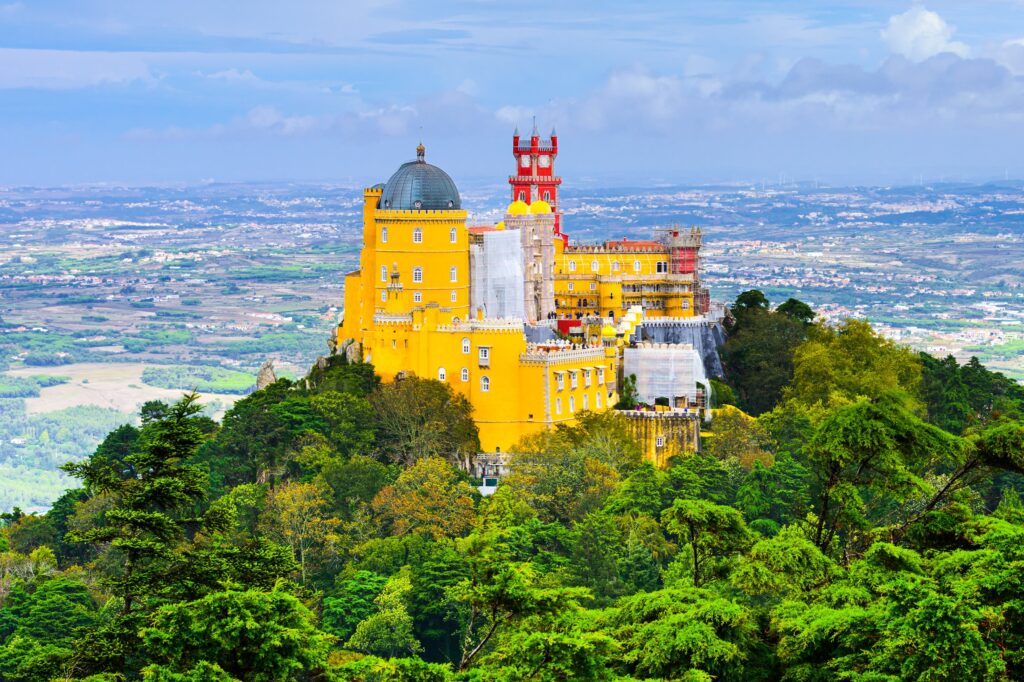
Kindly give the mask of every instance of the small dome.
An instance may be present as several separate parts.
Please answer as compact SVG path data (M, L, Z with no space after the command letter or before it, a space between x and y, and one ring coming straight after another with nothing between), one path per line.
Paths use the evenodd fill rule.
M611 338L616 336L616 330L609 324L605 324L601 331L601 336L605 338Z
M529 214L530 210L529 206L523 200L517 200L509 204L506 213L512 215L524 215Z
M530 206L530 212L534 214L550 214L552 211L550 204L543 200L536 200Z
M421 144L417 149L417 160L402 164L386 183L378 207L385 210L457 210L461 208L461 201L456 185L445 171L424 161L425 151Z
M505 228L505 222L503 221L498 221L500 222L496 223L495 228L498 230L504 230Z

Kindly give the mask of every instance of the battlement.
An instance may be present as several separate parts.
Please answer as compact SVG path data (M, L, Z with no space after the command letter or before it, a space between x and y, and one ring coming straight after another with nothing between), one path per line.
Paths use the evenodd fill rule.
M669 246L654 247L652 246L640 246L634 247L612 246L589 244L577 244L573 243L566 247L563 253L567 256L577 254L669 254Z
M524 364L539 364L550 365L572 363L583 361L592 361L599 364L603 364L605 355L603 347L571 348L554 348L547 350L535 346L528 348L527 352L520 354L520 362Z
M466 210L462 209L440 210L411 210L377 209L375 216L377 222L392 221L413 221L444 222L465 221L468 214Z
M446 325L438 325L438 331L458 333L475 332L500 333L524 333L524 323L521 319L512 318L508 319L495 319L473 320L462 321L456 324Z

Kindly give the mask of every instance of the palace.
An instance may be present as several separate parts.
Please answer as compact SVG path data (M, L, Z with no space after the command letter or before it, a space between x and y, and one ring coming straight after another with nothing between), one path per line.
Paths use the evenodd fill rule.
M663 242L622 239L598 245L571 245L563 229L558 192L562 179L554 175L557 134L541 141L535 126L528 143L512 137L517 173L509 178L513 198L502 221L493 226L469 226L457 187L448 174L426 161L422 143L414 160L403 164L386 183L364 189L363 240L359 269L345 275L344 315L336 332L335 348L372 363L385 382L409 374L445 381L471 401L484 453L509 452L524 436L574 420L580 411L606 411L618 402L624 363L632 363L641 399L665 398L695 423L707 381L691 329L702 326L710 302L699 280L700 230L666 229ZM672 362L649 373L654 351Z

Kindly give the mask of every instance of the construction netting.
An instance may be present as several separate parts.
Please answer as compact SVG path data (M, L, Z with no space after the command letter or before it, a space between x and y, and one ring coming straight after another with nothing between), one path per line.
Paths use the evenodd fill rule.
M647 343L634 348L624 348L624 376L636 375L636 385L640 400L646 403L654 403L657 398L668 398L671 405L676 405L680 398L684 398L690 404L696 404L698 400L698 382L707 388L708 382L700 353L694 349L692 345Z
M475 315L477 310L482 309L486 318L524 318L524 289L523 256L520 232L516 230L497 230L480 235L482 243L470 245L470 264L472 276L471 309Z

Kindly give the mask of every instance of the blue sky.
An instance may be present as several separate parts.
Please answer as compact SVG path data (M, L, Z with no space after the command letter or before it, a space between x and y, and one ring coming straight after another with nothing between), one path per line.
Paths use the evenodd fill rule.
M557 168L570 182L618 183L776 181L781 177L833 183L908 183L916 180L1024 178L1024 0L787 2L725 0L688 2L426 0L153 1L85 0L0 0L0 183L45 185L92 182L143 183L252 180L311 180L360 184L378 181L409 156L421 134L430 159L459 179L502 179L512 168L508 139L515 124L526 131L534 114L543 132L557 124L562 149Z

